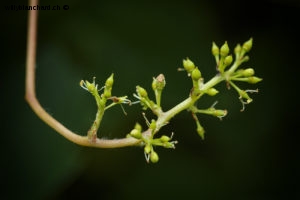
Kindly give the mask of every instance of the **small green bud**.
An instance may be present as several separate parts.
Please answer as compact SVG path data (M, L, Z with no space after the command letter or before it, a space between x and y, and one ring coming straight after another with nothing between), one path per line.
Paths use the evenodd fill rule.
M212 55L217 56L219 55L219 48L215 43L214 41L212 44L212 50L211 48L212 54Z
M242 71L242 75L246 77L253 76L254 74L255 73L253 68L248 68Z
M166 83L165 78L163 74L158 75L156 78L153 78L152 87L153 90L163 90L164 86L165 88Z
M229 51L229 47L226 40L225 42L222 46L220 50L220 55L224 57L228 55L230 50Z
M246 82L253 84L255 84L261 81L262 81L262 79L258 77L254 76L250 76L252 77L248 77L248 81Z
M156 128L156 122L153 118L152 120L149 127L150 129L155 130Z
M104 94L105 99L106 98L110 98L111 96L111 89L105 89Z
M243 44L242 48L243 48L245 52L249 52L251 50L253 42L253 39L251 38Z
M95 84L95 78L94 76L93 81L91 84L90 82L86 80L87 81L81 80L80 82L80 86L84 89L88 91L94 96L97 98L95 99L97 99L99 95L98 92L97 84Z
M238 55L241 53L242 48L240 44L239 44L235 47L234 52L237 56Z
M171 138L167 136L164 135L160 138L161 142L166 142L170 141Z
M105 87L110 88L112 87L114 80L113 78L114 74L110 74L112 75L106 80Z
M150 155L150 159L152 163L157 163L159 160L158 154L156 152L152 151Z
M225 57L224 62L225 66L228 66L232 63L233 59L232 55L229 55Z
M197 127L197 132L199 136L200 136L203 141L204 139L205 130L204 129L201 125Z
M135 129L133 129L130 133L131 136L137 139L140 139L142 136L141 132L139 130Z
M242 98L247 99L247 103L253 102L252 101L252 100L249 96L245 90L240 90L239 92L240 98Z
M206 95L207 94L210 96L215 96L219 91L214 88L210 88L206 91Z
M175 144L173 143L178 141L173 141L175 142L165 142L163 146L166 148L171 148L175 149Z
M183 59L183 65L185 70L189 73L191 73L195 68L195 66L193 62L188 58L187 59Z
M94 84L87 81L86 82L86 86L89 91L92 92L96 89Z
M94 93L96 89L96 87L94 83L91 83L87 81L81 80L80 82L80 86L91 93Z
M191 73L192 77L192 78L194 81L198 81L201 77L201 73L199 69L197 68L196 68L192 71L192 75Z
M147 91L143 88L139 86L136 86L136 90L138 94L140 97L144 97L144 98L148 96Z
M148 143L144 148L144 152L147 154L149 154L151 151L151 147Z
M223 117L227 115L227 110L214 110L213 114L215 115L213 116L219 117Z
M136 123L134 127L134 129L139 130L137 131L142 131L142 126L138 123Z

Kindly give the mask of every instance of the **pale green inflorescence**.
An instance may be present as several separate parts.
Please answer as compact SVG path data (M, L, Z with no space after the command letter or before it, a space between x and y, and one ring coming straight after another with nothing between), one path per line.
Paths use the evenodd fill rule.
M155 96L155 101L151 100L146 89L140 86L136 86L136 94L133 95L139 100L133 103L125 96L117 97L112 95L112 89L114 81L114 76L113 74L107 79L103 88L103 92L99 95L99 90L94 78L92 83L85 81L80 82L81 87L90 92L95 97L98 107L96 118L87 135L93 143L97 137L97 131L100 125L105 110L117 104L127 104L131 105L139 102L144 110L150 109L157 118L150 121L146 118L146 114L143 113L147 125L147 129L143 131L142 126L137 122L133 129L126 136L140 141L139 145L143 146L145 157L147 162L155 163L159 161L159 157L157 153L154 149L155 146L161 146L167 148L175 148L176 141L172 141L173 133L169 136L166 135L158 136L157 135L161 128L167 124L176 115L185 110L191 112L192 116L196 123L196 131L203 140L205 137L205 131L198 118L197 114L204 114L219 118L221 119L227 115L227 109L215 109L216 102L211 107L204 109L198 108L197 103L203 95L216 96L220 92L214 87L222 81L224 81L229 89L231 87L237 91L240 100L242 104L242 112L245 108L245 105L250 103L254 100L249 96L249 93L258 92L258 90L241 89L236 83L243 82L255 84L263 80L255 75L254 68L239 69L241 65L249 60L248 52L252 49L253 41L252 37L248 41L244 42L242 46L238 44L234 49L234 56L230 55L230 51L227 41L219 48L213 41L211 51L216 61L217 69L217 75L205 82L201 72L189 58L184 59L182 63L184 67L179 70L181 71L185 70L192 81L192 87L189 96L183 101L179 103L172 108L165 112L161 106L162 92L166 85L165 75L161 74L154 78L151 85ZM113 102L106 106L108 100Z

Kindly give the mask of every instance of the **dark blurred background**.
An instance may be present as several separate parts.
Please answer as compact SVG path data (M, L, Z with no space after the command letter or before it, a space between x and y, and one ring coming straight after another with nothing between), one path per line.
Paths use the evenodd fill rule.
M176 70L181 64L183 58L189 57L201 70L207 81L216 73L214 60L210 51L212 40L221 46L226 39L232 50L237 43L242 43L253 36L254 43L249 62L242 67L253 67L264 81L256 85L243 85L244 89L259 88L260 93L251 95L254 100L241 114L241 105L235 91L226 89L225 84L218 85L219 94L212 98L204 98L198 104L205 109L218 100L217 108L226 108L230 113L222 121L209 116L198 116L206 130L206 139L202 142L195 130L195 124L188 112L184 112L172 119L171 123L160 131L169 136L173 130L178 141L175 150L155 148L161 158L158 164L146 164L141 147L131 147L120 149L95 149L78 146L68 141L46 125L35 115L24 100L25 61L28 11L5 11L6 5L27 5L27 1L4 1L0 3L1 35L1 79L0 83L1 99L1 199L153 199L157 198L229 199L299 199L299 155L296 124L298 115L297 80L299 76L299 18L300 4L299 0L221 1L134 1L41 1L39 5L60 5L60 11L39 11L37 61L37 97L48 112L72 130L84 135L95 117L96 107L93 97L79 87L79 80L96 78L100 85L111 73L115 73L115 84L113 90L114 95L128 95L131 99L137 84L150 90L153 76L164 73L167 83L163 96L163 107L167 110L187 97L191 84L186 74ZM101 125L99 134L106 138L124 137L138 120L146 128L139 105L125 108L128 115L124 115L120 107L114 107L107 112ZM63 10L63 5L68 5L70 10Z

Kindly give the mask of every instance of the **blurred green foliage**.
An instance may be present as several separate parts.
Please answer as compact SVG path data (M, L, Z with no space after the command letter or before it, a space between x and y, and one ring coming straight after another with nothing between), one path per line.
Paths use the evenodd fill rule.
M296 74L299 70L295 55L299 47L295 45L299 35L297 16L300 7L298 1L269 0L257 1L165 1L156 2L144 1L98 1L88 2L76 0L70 1L42 1L40 5L69 5L69 11L39 11L39 22L37 64L37 96L47 111L72 130L85 135L97 109L93 98L79 87L79 81L96 76L99 83L104 81L113 72L115 76L114 94L119 96L127 94L131 99L137 83L150 91L152 78L160 73L164 73L167 83L162 99L162 107L167 110L188 96L191 85L185 73L176 72L183 58L190 57L201 70L206 81L216 73L214 59L210 51L212 40L219 44L227 40L231 48L250 37L254 37L254 44L247 67L253 67L258 75L265 80L257 85L261 92L253 95L254 102L246 107L246 111L241 113L238 97L233 90L226 91L225 84L217 87L221 92L214 98L219 101L218 107L227 109L230 113L221 121L207 116L199 117L207 132L205 141L201 141L195 130L195 125L189 113L183 113L175 117L161 132L166 135L175 132L174 139L179 141L175 150L157 149L161 159L157 165L147 165L142 154L143 150L136 147L109 150L80 147L67 141L36 117L24 100L24 85L27 11L5 11L4 5L27 5L26 1L2 1L0 5L2 60L0 88L1 92L1 132L3 136L1 142L1 196L5 199L72 199L81 197L87 199L145 199L166 197L171 198L228 199L283 199L300 195L297 183L299 161L295 139L296 127L294 115ZM129 132L137 121L145 126L139 106L126 107L127 116L123 115L121 108L116 107L109 110L104 117L99 134L108 138L122 137ZM213 98L204 98L199 104L206 108L214 102Z

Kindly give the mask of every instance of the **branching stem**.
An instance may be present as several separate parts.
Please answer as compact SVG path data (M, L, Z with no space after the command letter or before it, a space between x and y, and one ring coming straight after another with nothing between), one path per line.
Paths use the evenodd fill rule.
M242 90L232 81L242 81L254 84L263 79L253 76L255 71L252 68L236 71L241 64L249 60L249 56L243 56L252 48L252 38L243 44L243 46L238 45L235 49L236 59L230 68L226 71L226 67L232 63L232 57L229 53L229 49L227 42L219 49L215 43L213 43L212 52L215 57L218 64L217 69L219 73L207 82L203 84L203 79L200 71L190 59L183 60L184 69L192 79L193 83L193 87L190 96L169 110L164 113L161 107L161 93L166 84L164 75L161 74L157 77L153 79L152 88L155 92L156 104L149 99L147 92L144 88L137 86L137 95L133 95L137 97L144 109L150 109L158 118L148 123L148 129L143 132L141 127L138 123L133 130L127 135L128 137L120 139L102 139L97 137L97 132L104 114L105 110L115 105L123 103L130 105L134 103L127 99L127 96L119 97L111 96L111 92L113 83L113 74L107 79L104 88L104 93L99 95L97 85L94 78L93 84L86 81L81 81L80 84L84 89L92 93L96 100L98 108L96 119L88 132L87 136L78 135L67 128L46 112L39 102L36 96L35 85L35 74L37 30L37 22L38 10L30 10L29 14L27 43L26 67L25 88L25 99L38 117L65 138L79 145L100 148L116 148L139 145L144 146L144 151L147 161L151 160L154 164L159 158L157 154L153 149L153 145L160 146L167 148L175 148L176 141L169 141L173 138L164 135L159 138L152 137L176 115L185 110L191 111L196 122L198 134L204 139L204 130L195 113L203 113L212 115L221 118L225 116L227 112L226 110L217 110L210 108L206 110L202 110L197 108L195 103L205 94L213 96L219 92L213 87L223 81L227 81L238 93L244 109L244 105L250 103L252 100L247 93L252 92L257 92L257 90ZM38 0L30 0L30 6L37 6ZM113 103L107 106L105 102L112 99Z
M184 110L186 110L192 106L193 106L195 102L201 98L204 93L202 93L196 98L189 97L171 109L163 113L160 114L158 118L156 124L158 130L167 123L168 123L168 121L176 115ZM204 91L216 85L225 79L223 76L217 75L216 76L206 83L200 88L200 91Z

